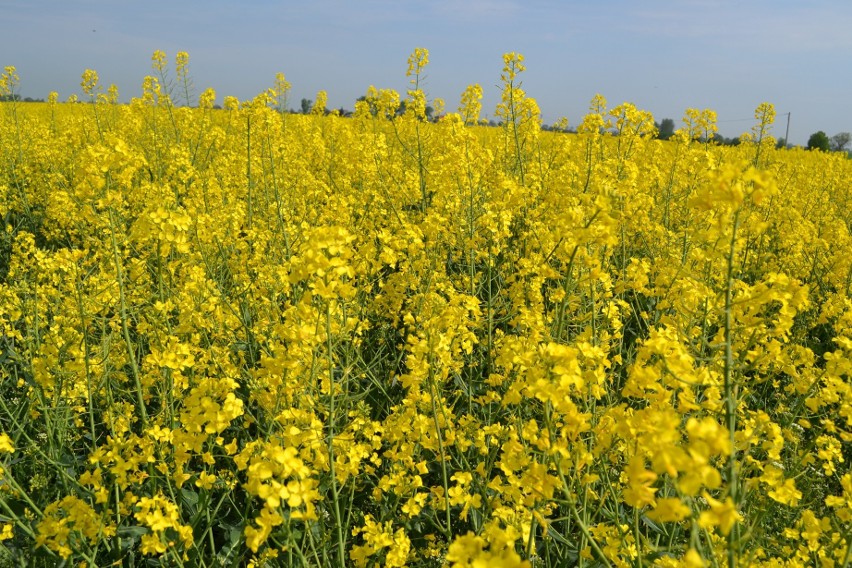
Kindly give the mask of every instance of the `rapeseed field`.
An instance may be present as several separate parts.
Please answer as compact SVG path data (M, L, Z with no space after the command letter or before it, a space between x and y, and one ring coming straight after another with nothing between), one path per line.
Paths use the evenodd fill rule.
M505 55L497 127L481 126L482 88L472 84L456 105L428 99L421 83L429 52L417 48L408 61L409 92L370 88L350 118L327 112L322 91L311 114L285 113L290 86L282 74L253 101L226 97L220 110L212 89L194 96L186 53L178 54L173 73L165 54L156 52L141 97L123 105L92 69L83 73L80 100L1 104L0 126L0 566L269 566L562 567L849 566L852 537L852 162L844 155L775 148L772 104L759 105L752 130L734 147L715 145L716 113L690 108L672 140L657 140L654 116L628 103L612 107L598 95L573 133L543 131L538 104L522 90L523 56ZM2 74L2 94L15 94L21 80L12 66Z

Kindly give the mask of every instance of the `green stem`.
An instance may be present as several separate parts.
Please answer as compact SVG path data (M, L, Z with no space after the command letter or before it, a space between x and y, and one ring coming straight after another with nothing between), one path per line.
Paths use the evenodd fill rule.
M85 314L79 280L76 289L76 296L78 311L80 319L81 330L84 354L84 364L87 386L87 401L88 407L89 423L91 434L91 442L92 452L96 451L97 445L96 430L94 418L94 406L92 392L92 378L87 328L85 318Z
M452 535L451 514L449 498L449 488L446 456L440 424L438 420L438 411L436 402L437 390L435 386L434 373L434 361L430 360L428 377L429 381L432 414L437 438L441 464L443 489L444 489L446 528L445 533L448 541L452 541Z
M727 464L728 474L729 495L737 507L739 496L737 474L737 454L735 445L737 400L737 391L733 376L734 368L734 360L732 343L733 321L732 307L733 299L734 273L734 259L736 251L736 242L740 211L734 213L731 239L727 263L727 277L725 293L725 307L724 330L725 343L724 374L725 413L731 451ZM736 524L728 535L727 555L729 568L734 568L737 564L738 529Z
M327 445L328 445L330 474L335 520L337 532L337 544L339 560L339 566L346 566L345 545L345 538L343 528L343 523L339 503L339 490L337 483L335 468L334 436L335 426L335 398L334 369L332 353L331 326L331 318L330 305L326 303L326 324L328 368L330 401L329 406L329 429Z
M608 568L611 566L604 553L580 516L576 506L576 501L570 490L569 485L561 466L561 461L557 452L553 456L553 464L562 483L561 489L565 497L565 502L568 506L570 513L580 530L583 537L587 541L601 563ZM546 403L545 410L545 425L552 440L554 433L551 417L551 408L549 403Z
M130 335L128 321L128 314L123 275L115 231L114 213L111 207L109 211L110 233L111 241L113 252L113 257L119 289L120 314L123 336L128 353L128 357L134 382L140 414L142 419L142 424L143 428L147 425L148 417L144 399L143 388L141 382L139 370L135 357L133 344Z

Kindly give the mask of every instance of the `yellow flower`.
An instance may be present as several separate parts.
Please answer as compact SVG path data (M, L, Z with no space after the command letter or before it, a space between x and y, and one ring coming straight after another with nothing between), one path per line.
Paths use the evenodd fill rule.
M683 520L691 515L691 509L686 505L678 497L662 498L657 500L655 508L646 515L653 520L664 522L677 522Z
M142 497L136 503L137 510L135 514L136 519L144 526L148 527L152 531L143 536L143 544L144 554L164 554L167 549L163 542L172 542L169 538L168 533L177 534L182 542L184 547L188 547L192 544L193 538L191 527L180 523L180 510L178 506L162 495L157 495L153 497Z
M160 71L164 70L167 63L165 51L157 50L152 54L152 65L154 69Z
M142 535L140 550L142 554L149 555L164 554L167 550L167 546L162 541L159 533L149 533Z
M328 96L326 91L321 90L317 92L316 99L313 106L311 110L311 114L316 115L322 115L326 112L327 98Z
M77 539L81 537L90 544L94 544L100 537L114 534L114 527L105 526L96 512L85 502L74 496L66 496L59 501L49 504L44 510L44 516L37 526L36 546L45 546L67 560L73 552L71 545Z
M15 447L10 437L5 433L0 433L0 453L12 453L15 451Z
M85 94L91 97L98 87L99 80L97 72L87 68L82 75L81 88Z
M196 480L195 485L200 488L207 490L210 490L213 486L217 479L216 475L213 475L206 472L201 472Z
M483 538L469 531L467 534L456 537L450 546L446 557L447 561L451 562L453 567L471 565L472 560L481 556L487 544Z
M624 502L631 506L638 508L654 503L654 495L657 489L651 486L658 477L656 473L645 469L645 464L644 459L639 456L635 456L630 459L629 464L626 470L628 483L628 487L624 490Z
M247 546L254 552L257 552L261 545L264 544L271 533L274 527L281 525L284 521L280 514L266 506L261 509L260 515L254 519L255 524L258 524L258 529L247 525L244 531Z
M478 124L482 106L481 101L483 94L482 88L478 83L467 87L461 97L461 103L458 110L464 123L470 125L474 125Z
M428 63L429 51L424 48L415 48L414 52L408 57L408 69L406 73L406 76L418 75Z
M704 511L700 514L698 522L702 528L709 528L718 527L721 534L725 535L729 534L735 523L742 521L743 517L737 510L730 496L726 498L724 502L718 501L705 492L702 495L707 502L710 508L708 511Z
M385 565L392 567L402 567L406 565L411 546L410 540L405 532L404 528L399 528L394 534L393 542L388 551L385 558Z
M701 556L694 548L690 548L684 555L681 561L680 568L704 568L709 565L709 562L705 561Z

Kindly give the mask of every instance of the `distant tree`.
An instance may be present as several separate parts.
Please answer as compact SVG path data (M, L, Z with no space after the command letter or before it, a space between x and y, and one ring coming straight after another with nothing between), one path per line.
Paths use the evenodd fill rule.
M675 123L673 119L668 118L664 118L657 126L658 130L658 138L662 140L668 140L674 134L675 130Z
M741 141L739 137L727 138L717 132L713 136L710 141L720 145L731 146L735 146L740 145Z
M852 133L848 132L841 132L831 137L830 142L830 146L832 151L840 152L845 151L847 146L852 142Z
M313 102L311 99L303 98L301 100L301 110L302 114L309 114L313 106Z
M778 139L776 143L776 147L777 149L786 148L787 144L786 139L782 137Z
M828 152L830 148L830 142L828 137L823 131L819 131L812 134L809 139L807 145L807 150L812 150L816 149L821 150L824 152Z

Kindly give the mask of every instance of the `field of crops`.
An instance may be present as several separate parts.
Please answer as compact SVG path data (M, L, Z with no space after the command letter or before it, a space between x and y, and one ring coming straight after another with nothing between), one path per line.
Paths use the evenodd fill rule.
M140 98L124 104L88 70L77 103L1 103L0 116L0 566L279 566L556 567L849 566L852 521L852 162L845 155L775 149L772 105L759 105L753 129L736 148L707 144L716 128L714 112L688 110L681 130L669 141L656 140L653 116L627 103L611 108L598 96L574 133L542 132L538 106L520 87L523 59L506 55L498 127L478 126L482 89L471 85L457 105L428 100L419 82L429 54L418 49L409 60L410 92L371 89L350 118L323 113L323 92L312 115L284 113L289 86L282 76L253 101L226 98L221 110L211 89L193 96L184 53L172 73L159 52ZM0 87L6 95L19 88L14 68L6 68ZM427 102L442 119L425 121Z

